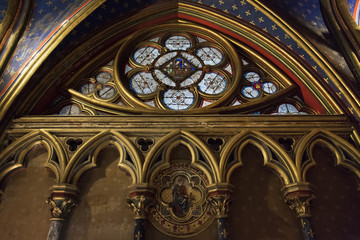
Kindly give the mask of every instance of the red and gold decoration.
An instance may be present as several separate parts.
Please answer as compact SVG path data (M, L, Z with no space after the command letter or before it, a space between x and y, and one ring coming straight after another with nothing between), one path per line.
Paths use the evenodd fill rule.
M211 207L207 200L207 188L208 180L203 172L190 166L190 164L183 162L177 163L171 163L171 167L164 170L159 173L154 180L155 191L156 205L150 209L150 214L149 219L159 230L169 235L180 237L187 237L205 230L212 222L214 218L210 207Z

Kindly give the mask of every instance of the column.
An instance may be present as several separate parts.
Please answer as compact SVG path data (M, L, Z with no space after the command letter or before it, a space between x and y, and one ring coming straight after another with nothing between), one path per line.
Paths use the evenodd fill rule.
M71 211L76 205L76 201L78 194L77 186L73 185L65 184L58 185L54 185L51 189L51 195L46 202L51 206L50 209L52 216L50 226L47 237L47 240L59 240L62 232L62 229L67 217Z
M290 209L294 210L299 220L302 233L304 240L315 240L316 238L312 227L311 214L311 200L315 198L315 196L310 189L308 184L298 184L289 187L285 187L285 194L284 192L285 199L285 203L289 204Z
M133 211L135 215L135 221L134 236L133 240L144 240L145 238L145 224L146 218L149 208L153 203L154 199L152 191L143 190L135 191L134 190L130 192L130 197L127 201L129 206Z
M209 197L208 199L214 210L216 217L218 233L218 240L228 240L230 239L229 232L228 220L229 206L231 201L232 191L230 190L228 185L224 185L220 186L219 185L209 189Z

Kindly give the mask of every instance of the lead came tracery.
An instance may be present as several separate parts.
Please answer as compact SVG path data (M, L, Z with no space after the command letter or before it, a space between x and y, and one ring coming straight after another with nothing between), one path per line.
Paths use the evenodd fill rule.
M138 32L120 46L114 60L102 64L81 76L71 92L74 97L71 101L61 96L53 104L54 108L48 113L56 112L62 115L96 115L121 114L128 111L132 112L163 113L173 114L181 111L185 114L200 113L231 112L231 113L274 114L278 112L277 107L286 103L293 104L299 112L312 113L311 109L305 109L301 95L295 93L293 83L278 71L269 71L265 64L247 52L242 46L230 43L229 39L218 35L212 31L193 25L185 25L177 23L158 26L146 31ZM294 110L283 113L279 110L279 114L298 114ZM280 104L279 98L284 99Z
M130 54L129 58L124 67L121 67L122 61L117 66L121 69L119 85L124 84L125 88L130 89L130 94L134 94L146 104L153 103L159 107L164 109L177 110L184 110L211 105L220 99L224 100L224 96L231 91L231 87L236 81L235 76L234 63L241 65L239 59L233 60L238 56L232 56L217 42L208 37L185 31L177 31L173 33L160 33L155 36L149 36L146 40L141 40ZM241 66L238 71L241 71Z

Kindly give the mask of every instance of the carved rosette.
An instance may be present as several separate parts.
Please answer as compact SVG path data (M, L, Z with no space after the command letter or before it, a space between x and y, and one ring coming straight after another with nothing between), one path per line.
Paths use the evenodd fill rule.
M155 193L156 204L150 208L149 220L153 223L152 224L162 232L169 235L179 237L185 237L194 235L206 229L212 222L214 217L211 211L211 207L207 199L207 189L208 181L206 175L201 171L190 166L190 164L181 162L172 163L170 167L159 172L154 179L153 184L155 187Z

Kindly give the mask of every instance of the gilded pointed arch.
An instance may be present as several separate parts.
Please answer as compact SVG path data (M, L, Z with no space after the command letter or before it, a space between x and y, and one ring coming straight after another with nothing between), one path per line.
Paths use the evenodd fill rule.
M214 155L209 148L203 141L193 134L189 132L177 130L170 133L166 135L157 142L146 157L144 164L142 182L149 182L152 177L154 173L169 166L171 161L170 154L173 148L181 144L185 146L189 150L191 154L191 165L202 170L208 177L210 183L215 183L219 181L219 175L218 166Z
M232 172L237 168L243 166L243 163L241 159L241 155L242 151L247 144L252 144L260 150L264 159L264 166L266 166L273 170L281 179L284 185L287 185L293 183L298 182L299 178L295 170L295 166L290 157L282 147L269 137L262 133L257 131L250 131L246 130L232 137L226 145L220 155L220 165L219 172L220 170L221 181L229 183Z
M118 166L129 174L132 178L132 182L134 183L138 182L142 168L142 157L133 143L122 134L118 132L109 130L106 130L96 135L86 142L74 155L71 159L67 167L62 182L67 183L76 184L83 173L88 170L94 168L98 166L97 157L99 153L105 146L112 145L119 151L120 157Z
M313 158L312 153L312 149L319 143L324 145L328 148L334 153L336 161L336 166L341 166L346 168L356 175L360 179L360 151L346 140L331 132L326 130L314 130L304 137L301 140L295 149L296 170L301 178L301 181L306 181L306 176L307 172L311 167L316 165L316 162Z
M31 132L18 139L7 147L0 155L0 183L12 172L20 168L25 167L24 161L26 156L33 148L35 146L40 144L47 149L48 155L45 162L44 166L50 169L55 175L58 183L61 182L61 177L65 169L68 159L66 152L60 140L55 136L46 131L42 130Z

